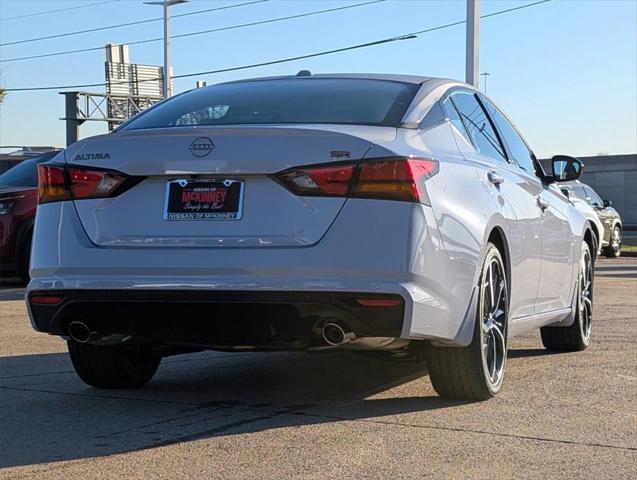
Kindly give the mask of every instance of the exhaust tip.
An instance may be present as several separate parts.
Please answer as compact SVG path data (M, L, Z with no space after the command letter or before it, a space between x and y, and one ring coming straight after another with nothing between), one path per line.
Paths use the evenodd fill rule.
M69 336L75 341L80 343L84 343L88 342L91 338L93 334L89 328L85 323L78 321L74 321L69 324L68 329Z
M333 346L337 346L346 343L353 335L350 333L346 332L342 326L336 323L330 323L325 324L322 329L322 336L326 343Z

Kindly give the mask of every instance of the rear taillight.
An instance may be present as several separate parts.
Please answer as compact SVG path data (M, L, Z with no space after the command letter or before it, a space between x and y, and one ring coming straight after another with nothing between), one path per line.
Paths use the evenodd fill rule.
M361 161L357 178L351 190L351 196L355 197L376 198L397 200L428 203L424 185L424 181L437 173L438 164L435 160L415 158L400 158L368 162Z
M343 164L322 166L306 167L285 172L281 174L277 177L294 192L299 195L334 196L343 196L347 195L355 168L355 164L349 163Z
M39 164L38 167L38 203L43 203L66 200L70 200L70 194L67 187L65 174L63 166Z
M438 172L438 162L432 159L409 157L393 157L389 158L363 160L359 163L353 162L303 167L283 172L276 177L296 194L304 196L333 196L384 199L428 203L424 182Z
M93 198L102 198L112 196L119 187L123 184L127 177L119 172L69 167L53 164L40 164L38 168L38 196L39 204L67 200L77 200Z

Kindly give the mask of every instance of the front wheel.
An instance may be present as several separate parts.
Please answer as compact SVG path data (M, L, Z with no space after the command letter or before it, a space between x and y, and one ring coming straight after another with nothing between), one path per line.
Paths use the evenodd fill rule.
M541 334L542 343L546 349L557 351L581 351L588 347L590 341L593 306L593 292L594 270L590 249L587 243L583 241L579 264L575 313L575 318L571 327L541 327Z
M426 358L429 375L435 390L440 396L468 400L486 400L497 394L502 385L507 355L508 293L505 267L500 253L495 245L489 243L480 278L478 306L472 342L469 346L462 348L430 346L426 351Z
M152 378L160 364L161 358L149 355L143 348L128 348L117 346L99 346L71 341L67 341L68 349L75 371L82 380L89 385L100 388L130 388L142 386Z
M605 249L605 253L608 258L618 258L621 254L621 248L622 234L620 226L616 225L611 232L611 236L609 244Z

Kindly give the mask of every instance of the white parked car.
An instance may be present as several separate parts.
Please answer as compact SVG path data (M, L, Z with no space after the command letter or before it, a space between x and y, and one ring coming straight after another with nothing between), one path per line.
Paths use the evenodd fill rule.
M552 350L577 351L589 346L592 316L594 237L592 226L559 190L559 182L577 179L583 169L579 159L555 156L548 176L513 124L486 96L462 82L417 76L340 74L291 76L224 83L180 94L141 113L112 133L78 141L39 169L39 200L27 298L32 325L38 330L66 338L73 366L84 382L97 387L135 387L150 381L163 356L207 349L229 351L358 349L390 352L394 356L425 354L430 377L439 395L483 400L497 394L503 383L509 337L541 327L543 345Z
M586 200L577 197L573 190L573 186L564 184L563 183L560 187L562 191L569 199L578 210L590 223L595 236L596 256L602 253L603 247L603 240L605 237L605 233L604 226L594 208Z

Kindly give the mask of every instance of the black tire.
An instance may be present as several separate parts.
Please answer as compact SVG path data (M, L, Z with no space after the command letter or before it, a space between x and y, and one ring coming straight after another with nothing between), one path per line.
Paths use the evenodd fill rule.
M621 243L622 233L621 228L618 224L613 227L609 241L609 245L605 248L604 252L607 258L615 258L620 257L621 253Z
M75 370L80 378L89 385L100 388L130 388L139 387L145 384L154 376L162 358L151 356L142 349L125 348L117 346L98 346L71 341L67 341L68 349Z
M554 351L580 351L586 349L590 343L594 276L594 269L590 249L587 243L583 241L578 278L576 300L576 313L575 318L571 326L567 327L541 327L541 341L546 349ZM587 272L582 272L582 262L589 262ZM588 288L589 296L587 293L588 302L584 300L584 290Z
M28 284L30 280L29 270L30 262L30 258L32 242L32 232L30 232L23 241L23 243L20 249L20 255L18 261L18 275L22 281L26 284Z
M502 386L507 350L508 296L506 273L501 255L496 246L489 242L480 278L478 306L472 342L469 346L462 348L429 346L425 352L425 356L430 379L436 392L443 397L466 400L486 400L496 395ZM484 330L489 324L484 320L487 303L492 303L486 289L488 271L493 261L497 261L501 269L501 278L497 283L502 286L501 300L495 302L496 306L487 310L502 311L498 316L498 326L501 323L498 339L500 339L501 367L497 381L492 381L488 369L487 361L488 355L490 334L491 330ZM494 336L493 344L495 349L496 340Z

